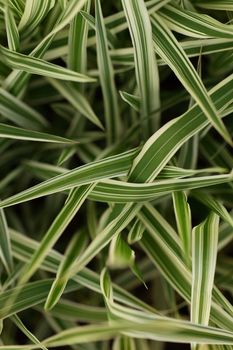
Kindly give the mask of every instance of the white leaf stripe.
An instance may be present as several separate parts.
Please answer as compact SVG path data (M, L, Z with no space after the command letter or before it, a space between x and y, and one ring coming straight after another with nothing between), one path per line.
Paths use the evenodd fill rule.
M207 38L209 39L199 39L193 40L179 41L180 46L182 47L188 57L195 57L200 55L200 47L202 48L201 55L207 55L218 52L228 51L232 50L233 44L232 39ZM127 47L129 48L111 49L110 54L113 64L122 65L132 66L134 62L134 53L132 47ZM157 57L157 64L160 66L168 64L160 57Z

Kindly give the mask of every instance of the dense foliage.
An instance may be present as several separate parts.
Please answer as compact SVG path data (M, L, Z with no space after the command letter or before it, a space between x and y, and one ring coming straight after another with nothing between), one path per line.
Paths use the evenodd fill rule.
M233 107L233 0L107 0L0 0L0 205L0 256L1 266L0 317L1 325L0 350L32 349L133 350L154 350L182 348L221 350L233 350L233 260L232 256L233 222L232 124Z

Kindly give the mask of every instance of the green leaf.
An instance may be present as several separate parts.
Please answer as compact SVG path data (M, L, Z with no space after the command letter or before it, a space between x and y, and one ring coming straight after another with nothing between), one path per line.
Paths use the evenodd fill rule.
M232 35L233 29L232 25L223 24L212 17L206 15L193 12L182 9L174 5L169 4L160 9L159 13L164 19L171 29L183 34L193 37L204 38L210 37L217 38L227 38L232 39Z
M50 310L56 305L60 298L67 284L68 280L69 272L72 266L79 255L83 250L86 243L86 237L82 231L78 234L74 235L69 244L67 249L65 253L65 258L60 265L55 279L48 295L45 305L45 310Z
M19 48L19 35L17 27L13 13L8 3L7 2L5 9L5 19L7 35L8 46L10 50L15 51L17 51Z
M191 213L189 204L187 202L187 198L184 192L179 191L172 194L173 198L173 203L176 220L177 228L179 235L181 239L183 250L184 256L184 260L189 261L190 252L191 246Z
M69 83L62 83L54 79L49 78L49 81L54 88L63 96L67 99L74 108L83 115L100 128L103 129L102 123L101 122L96 115L86 98L76 89L74 89L74 86Z
M218 236L218 229L219 217L212 212L205 221L193 229L192 252L192 285L191 308L191 321L198 324L209 325L209 320L211 307L212 295L217 256Z
M34 334L30 332L21 320L17 315L13 315L12 317L11 315L11 319L15 324L28 338L29 339L35 344L38 345L39 348L43 350L47 350L47 348L42 344L41 343Z
M117 97L117 93L114 80L114 74L110 57L108 49L106 29L104 24L100 1L96 0L95 2L96 20L96 34L97 56L97 61L100 74L100 80L104 101L105 119L107 135L108 142L111 143L119 139L121 125L120 124L120 118L119 114Z
M0 257L2 262L8 273L10 275L13 270L13 261L11 249L9 234L7 223L4 212L1 208L0 213Z
M200 107L206 117L227 142L232 145L232 140L220 117L218 112L205 87L202 81L180 45L171 31L169 31L161 18L155 13L152 18L152 24L153 38L155 45L156 51L167 63L196 102Z
M208 125L208 122L198 106L195 105L181 116L172 120L167 123L148 139L138 156L135 159L129 177L129 181L138 182L152 181L158 174L181 146L194 135ZM211 97L218 110L224 110L224 103L229 103L230 90L233 88L233 76L229 76L226 80L221 82L218 87L213 88L210 92ZM193 123L189 123L191 119Z
M180 343L187 343L196 340L201 343L233 344L232 333L227 331L217 329L217 328L198 326L192 324L184 321L179 321L161 317L153 321L140 324L133 322L116 322L110 325L108 324L85 326L80 326L60 333L45 340L44 344L49 347L50 346L55 347L83 343L92 341L107 340L119 334L119 332L127 332L132 334L132 332L136 338L136 332L139 332L139 337L144 337L148 339L164 341L171 341L171 337Z
M199 201L208 207L218 215L226 222L232 227L233 227L233 219L226 209L221 203L222 202L215 200L212 196L208 196L210 195L204 193L194 192L194 197Z
M133 244L141 240L142 237L144 232L144 227L140 220L136 220L129 232L128 237L128 242L129 244Z
M133 265L135 260L135 253L127 244L123 239L120 233L117 236L112 239L110 245L109 250L108 261L108 265L112 268L125 268Z
M14 69L20 70L24 71L28 73L40 75L57 79L72 81L77 82L92 82L96 80L92 78L60 66L53 64L42 59L18 53L7 49L0 45L0 51L2 55L2 60L9 66Z
M9 125L0 123L0 137L10 139L22 140L27 141L47 142L58 143L73 143L76 142L62 137L50 134L48 134L36 131L24 129L22 128L16 127Z
M142 103L141 104L141 126L144 130L144 136L147 137L159 127L159 114L154 112L160 108L159 85L159 78L153 46L151 25L148 13L143 0L122 0L122 4L124 9L134 49L134 56L136 75L137 83L139 90ZM144 119L147 116L146 125Z
M19 284L23 284L27 282L34 273L40 266L40 265L53 246L57 241L73 218L75 216L88 195L95 185L95 184L81 186L72 190L71 191L67 200L61 211L58 214L51 225L40 243L40 246L35 253L31 258L29 262L25 267L24 273L21 277Z
M20 32L29 35L30 34L35 30L43 19L54 5L56 1L52 0L42 0L39 2L35 0L26 0L24 10L24 12L19 23L19 28Z
M74 71L79 72L85 74L87 67L86 68L87 62L87 44L88 30L88 26L80 12L72 21L70 26L69 37L69 47L68 64L68 68ZM84 6L84 11L90 11L90 7L91 3L90 0L87 0Z
M108 178L120 176L125 174L128 170L133 158L138 151L138 149L134 149L115 156L109 157L102 160L96 161L78 168L72 170L64 174L58 176L45 182L35 186L29 191L29 189L23 193L13 199L13 201L8 202L9 205L16 204L35 198L41 197L50 193L55 193L63 190L68 189L84 184L95 182L99 180L104 178ZM2 200L0 207L5 205Z
M38 129L44 126L47 126L48 123L42 115L32 108L21 101L5 90L0 87L0 112L3 116L5 118L10 120L21 127Z
M195 3L196 6L207 9L228 11L232 11L233 9L233 4L231 0L225 0L220 2L217 0L211 0L207 2L204 2L200 0L196 0Z

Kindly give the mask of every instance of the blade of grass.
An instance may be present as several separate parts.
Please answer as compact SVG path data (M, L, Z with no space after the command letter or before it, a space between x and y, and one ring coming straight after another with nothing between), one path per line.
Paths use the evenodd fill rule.
M65 259L61 263L58 270L56 277L52 285L47 298L45 305L45 310L51 310L56 305L60 298L66 286L69 279L69 272L73 264L79 255L83 250L86 244L86 237L85 232L81 232L78 234L74 235L69 244L67 249L65 253Z
M191 307L191 321L198 324L207 325L209 324L209 320L211 307L212 293L216 264L218 240L218 229L219 217L212 212L205 221L193 229L192 238L193 236L192 245L192 284ZM197 348L196 344L194 344L193 349Z
M104 102L105 115L105 119L107 135L107 139L109 144L119 139L120 131L120 119L118 107L117 94L116 88L114 80L114 74L110 57L108 48L106 31L103 19L102 11L100 1L96 0L95 2L96 20L96 35L97 57L98 68L99 66L101 88L102 90Z
M26 55L12 51L7 49L0 45L0 51L2 55L2 60L9 66L14 69L20 70L24 71L28 73L40 75L57 79L72 81L77 82L91 82L95 81L95 79L68 69L46 61L42 59Z
M152 18L152 24L153 38L155 45L156 52L164 59L190 94L200 107L204 114L210 122L226 141L227 142L232 145L232 141L228 132L220 118L216 108L207 91L201 79L173 34L169 31L164 23L158 15L154 14Z
M0 111L3 116L18 125L22 127L29 128L39 129L44 126L47 126L48 122L45 119L41 114L18 99L4 89L0 88Z
M15 20L14 16L10 7L8 3L7 2L5 9L5 20L7 36L8 46L10 50L14 51L18 51L19 47L19 35L17 26Z
M82 186L71 191L67 200L67 201L61 211L60 211L50 227L44 236L41 242L39 247L35 253L25 267L24 273L19 281L21 285L27 282L30 278L40 266L42 262L53 246L59 238L66 228L71 221L77 213L89 193L91 192L95 185L95 182L94 184Z
M36 131L30 130L25 129L1 123L0 124L0 137L10 139L22 140L27 141L47 142L58 143L72 143L77 142L62 137L50 134L48 134Z
M173 192L172 196L173 198L173 203L176 220L177 228L179 235L181 239L183 249L183 253L185 261L188 262L189 260L191 245L191 213L189 204L187 202L187 197L185 193L183 192L177 191L179 192Z
M134 49L134 59L137 83L141 98L141 124L144 131L144 137L148 138L151 134L153 132L158 129L159 123L159 113L154 112L159 109L160 105L159 86L159 76L153 46L151 25L148 13L143 0L122 0L122 3L126 17ZM150 118L143 120L150 114Z
M13 269L13 261L11 248L9 234L8 227L5 215L3 210L1 208L0 213L0 254L1 260L9 275L12 273Z

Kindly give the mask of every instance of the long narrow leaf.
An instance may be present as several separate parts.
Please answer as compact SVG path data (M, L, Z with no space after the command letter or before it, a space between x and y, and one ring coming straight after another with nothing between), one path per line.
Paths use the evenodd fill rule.
M231 138L227 130L222 122L214 104L210 98L200 78L185 54L185 53L172 33L167 28L158 15L154 14L152 20L152 24L153 38L156 46L156 50L160 56L164 59L171 68L200 107L207 118L228 143L232 144Z
M95 81L95 79L59 66L48 62L44 60L35 57L29 56L11 51L1 46L0 49L4 62L12 68L30 73L44 76L53 78L77 82L91 82Z
M104 24L100 1L96 0L95 2L96 14L96 25L97 53L97 57L98 65L100 73L100 79L102 91L104 99L105 118L107 134L108 142L111 143L119 139L120 129L120 120L118 107L116 87L115 86L113 70L111 61L108 49L106 29Z
M137 82L142 101L141 106L141 124L145 130L144 135L147 137L158 128L159 122L159 114L154 112L160 108L159 85L159 78L154 51L153 52L152 35L152 31L148 13L143 0L123 0L122 2L126 16L134 48L134 58ZM148 118L145 126L144 118Z

